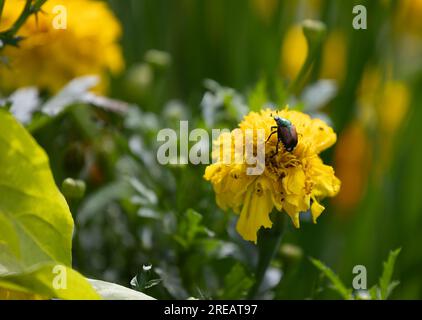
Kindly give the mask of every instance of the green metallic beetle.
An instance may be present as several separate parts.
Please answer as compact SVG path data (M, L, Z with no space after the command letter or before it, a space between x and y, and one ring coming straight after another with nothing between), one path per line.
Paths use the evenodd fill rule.
M298 141L298 137L297 133L296 128L288 119L282 118L278 116L273 116L274 119L277 125L270 128L273 130L266 141L267 143L273 134L277 133L277 141L276 150L272 157L273 157L278 153L279 149L279 143L281 142L286 150L286 151L291 152L294 150L297 145Z

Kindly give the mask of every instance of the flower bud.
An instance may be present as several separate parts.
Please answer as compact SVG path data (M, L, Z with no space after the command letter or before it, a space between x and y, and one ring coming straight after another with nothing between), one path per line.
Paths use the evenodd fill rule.
M148 50L145 54L144 58L146 62L153 66L158 68L163 69L169 66L171 62L171 57L169 53L163 51L155 50L151 49L153 50Z
M85 193L86 187L85 182L81 180L76 180L71 178L67 178L63 181L62 186L62 192L64 196L68 199L79 199L83 197Z
M292 264L299 261L303 256L303 252L301 248L295 245L291 244L283 244L280 249L280 253L284 261L289 264Z
M315 48L315 47L320 45L324 38L326 34L326 26L323 22L315 20L305 20L302 22L302 26L303 32L307 41L309 49L310 48Z

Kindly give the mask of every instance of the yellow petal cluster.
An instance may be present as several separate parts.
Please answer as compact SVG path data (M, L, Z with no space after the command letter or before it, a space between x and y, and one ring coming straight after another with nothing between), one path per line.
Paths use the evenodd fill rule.
M101 92L107 87L107 72L115 73L120 71L124 64L120 47L117 42L121 34L121 25L104 2L87 0L49 0L43 5L42 11L36 15L32 15L20 29L18 35L24 37L18 47L6 46L1 55L8 58L8 65L0 63L0 90L7 92L23 86L35 86L55 92L62 88L67 82L76 77L91 74L102 76ZM6 0L0 24L0 31L6 30L11 26L22 11L25 1L21 0ZM66 8L67 24L66 29L56 29L57 21L63 23L58 17L63 13L61 7Z
M244 158L243 163L236 162L228 163L222 159L206 167L204 178L212 183L216 196L216 203L224 210L231 209L240 216L237 225L237 230L245 240L256 242L258 230L262 227L271 229L272 223L268 214L274 209L286 212L290 217L295 227L300 227L299 213L310 210L314 223L325 208L318 202L325 197L334 197L340 190L340 181L335 177L333 167L324 164L318 154L333 145L336 141L336 134L326 123L319 119L314 119L303 113L286 109L279 111L267 109L260 112L252 112L245 116L238 129L222 134L214 143L213 158L217 158L215 152L222 152L222 149L230 147L232 158L239 156ZM290 120L296 128L298 136L298 144L292 152L287 152L281 145L278 153L274 156L277 140L277 135L273 135L265 146L265 169L261 175L247 175L246 170L248 166L242 151L233 148L236 136L248 129L256 130L265 129L266 138L271 134L271 127L275 126L274 115ZM232 144L224 143L227 139L231 139Z

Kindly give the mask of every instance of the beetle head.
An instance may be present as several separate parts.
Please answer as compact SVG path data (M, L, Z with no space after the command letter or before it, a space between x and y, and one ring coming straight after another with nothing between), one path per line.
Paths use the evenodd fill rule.
M278 116L275 116L273 117L276 122L278 126L285 127L289 127L293 124L290 121L284 118L282 118Z

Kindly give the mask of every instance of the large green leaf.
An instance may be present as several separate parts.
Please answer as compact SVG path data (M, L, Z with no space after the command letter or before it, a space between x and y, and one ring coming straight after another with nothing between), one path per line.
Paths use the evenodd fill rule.
M101 298L84 277L71 268L71 241L73 229L73 220L66 201L57 188L50 170L47 156L43 150L19 123L6 111L0 110L0 244L0 298L8 298L28 299L33 298L96 299Z
M42 262L30 267L25 266L14 256L6 245L0 243L0 298L17 299L55 298L66 299L97 299L101 298L84 277L70 267L54 262Z
M0 203L0 244L5 243L11 252L22 265L27 267L41 262L54 261L69 266L71 265L71 240L73 228L73 220L66 201L57 188L50 170L47 156L27 131L6 111L0 110Z
M243 266L241 264L237 264L232 267L230 272L226 276L224 282L224 291L220 298L220 299L226 300L243 298L247 293L254 283L252 279L247 273Z
M85 278L72 268L50 262L50 263L43 264L24 272L11 274L0 277L0 291L6 289L11 291L11 297L26 298L20 294L25 293L31 295L36 295L42 298L77 299L99 299L100 297ZM55 280L60 275L62 278Z

